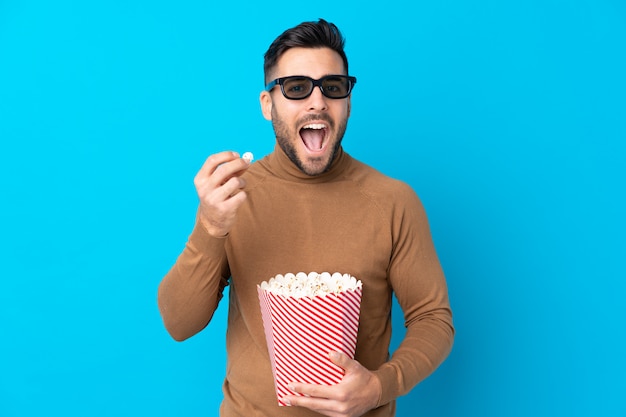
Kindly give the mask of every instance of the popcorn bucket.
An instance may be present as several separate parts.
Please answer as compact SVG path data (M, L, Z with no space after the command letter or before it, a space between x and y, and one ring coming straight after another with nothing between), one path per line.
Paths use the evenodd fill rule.
M332 363L329 358L329 351L341 351L353 359L356 348L362 290L359 280L359 287L321 295L305 296L291 296L277 293L258 286L258 292L265 334L273 373L278 404L284 407L283 396L291 394L300 395L286 388L290 382L299 382L323 385L332 385L342 381L344 370Z

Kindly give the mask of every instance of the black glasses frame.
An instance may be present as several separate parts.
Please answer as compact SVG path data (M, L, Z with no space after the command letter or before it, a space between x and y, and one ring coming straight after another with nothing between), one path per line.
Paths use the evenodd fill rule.
M288 99L293 100L300 100L308 98L312 93L315 87L319 87L323 95L328 98L335 99L342 99L348 97L357 81L356 77L344 75L328 75L316 80L310 77L297 75L298 76L289 76L277 78L266 85L264 90L269 91L277 85L280 85L283 96ZM284 83L293 79L305 79L311 82L312 87L308 93L301 97L291 97L284 91ZM348 81L348 86L346 94L339 96L333 96L328 94L324 89L323 83L328 79L336 79L339 78Z

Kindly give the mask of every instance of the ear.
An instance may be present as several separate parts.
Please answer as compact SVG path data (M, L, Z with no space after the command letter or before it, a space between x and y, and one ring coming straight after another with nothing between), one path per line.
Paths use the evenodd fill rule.
M265 119L269 121L273 120L272 119L272 107L273 105L271 96L269 92L267 91L262 91L260 95L260 102L262 113Z
M348 98L347 107L347 118L349 118L351 113L351 94Z

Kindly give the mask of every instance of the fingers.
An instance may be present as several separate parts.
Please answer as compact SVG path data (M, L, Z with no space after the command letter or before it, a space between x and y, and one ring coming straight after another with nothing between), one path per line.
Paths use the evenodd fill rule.
M228 151L219 153L209 156L195 177L194 182L200 201L200 211L202 223L210 234L216 237L222 237L228 234L235 220L236 211L246 199L246 194L242 191L246 184L245 180L239 176L251 165L249 161L239 157L237 153Z
M303 395L306 397L301 397L301 399L315 398L320 399L328 399L332 398L337 394L335 386L333 385L306 384L302 383L292 383L287 387L292 391Z
M330 398L337 394L337 389L331 385L306 384L294 382L289 385L289 389L295 392L311 397L326 398ZM344 382L351 372L356 371L361 365L356 361L349 358L348 356L341 352L336 352L334 351L329 353L329 357L334 364L344 369L345 373L344 378Z
M336 387L332 386L312 384L306 384L294 382L289 385L289 389L295 392L301 393L311 397L330 398L337 393ZM362 367L356 360L350 359L350 357L343 353L338 351L330 351L329 356L330 360L336 365L344 369L345 372L343 380L345 384L347 378L349 378L353 372L358 372Z
M330 398L329 386L312 385L306 384L293 384L291 389L295 392L298 392L303 395L289 395L282 398L283 402L290 406L302 407L307 408L321 414L329 416L334 416L334 410L340 406L340 404L336 399Z
M222 185L233 176L239 175L250 166L250 162L246 159L240 158L238 153L227 151L212 155L208 157L194 179L194 183L196 188L204 186L210 186L214 187Z
M216 187L213 196L215 203L220 203L218 202L224 201L234 196L240 192L246 186L246 181L242 178L234 176L228 179L222 184Z
M208 203L211 205L219 205L235 195L245 187L246 181L238 176L249 167L249 163L241 158L235 152L222 152L222 153L209 156L194 179L194 183L199 197L202 203Z
M377 405L382 388L377 378L357 361L340 352L330 352L331 361L345 370L345 374L341 382L335 385L325 385L294 383L289 384L289 389L301 395L287 395L282 400L289 405L305 407L324 415L334 417L349 417L360 416Z
M358 362L349 358L347 355L342 352L337 351L333 351L328 354L331 362L347 371L351 367L358 364Z
M217 168L219 166L224 163L237 159L240 156L235 152L226 151L218 153L212 155L207 158L196 176L209 177Z

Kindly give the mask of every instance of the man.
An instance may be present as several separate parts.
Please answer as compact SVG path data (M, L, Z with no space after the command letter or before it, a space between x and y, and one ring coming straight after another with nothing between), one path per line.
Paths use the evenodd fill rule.
M280 416L394 416L396 397L403 395L432 372L449 355L454 333L445 280L432 242L426 216L418 197L406 184L387 177L350 157L340 146L351 110L351 92L357 80L349 76L343 38L336 26L321 19L317 22L306 22L284 32L272 44L265 55L265 90L259 95L263 116L273 123L277 144L272 154L252 164L231 151L210 155L194 179L200 201L196 224L179 259L160 284L158 300L165 326L175 340L184 340L202 330L209 322L226 286L230 284L227 341L228 358L221 415L229 417ZM302 272L345 272L364 282L357 347L354 361L342 353L328 352L331 360L346 371L342 381L334 386L308 385L294 381L290 388L299 394L283 398L291 407L278 407L256 288L258 284L278 274ZM392 294L394 291L405 315L406 337L389 359Z

